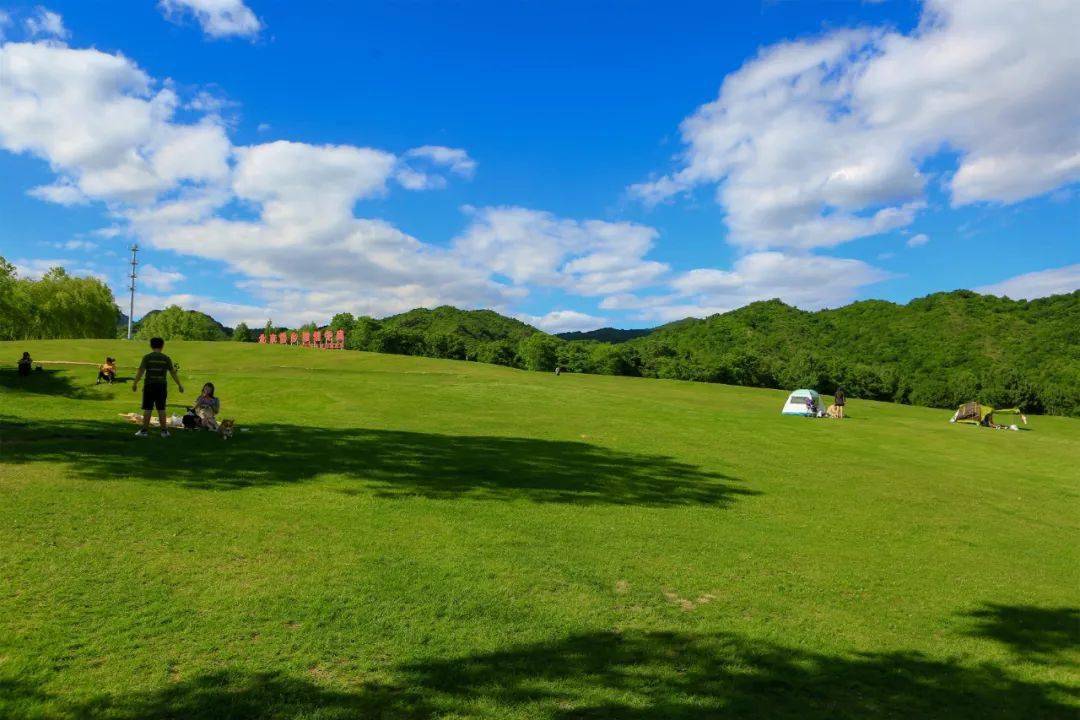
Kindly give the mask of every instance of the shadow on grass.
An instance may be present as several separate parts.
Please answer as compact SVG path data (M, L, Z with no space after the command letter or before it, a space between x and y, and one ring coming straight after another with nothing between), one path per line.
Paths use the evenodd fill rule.
M1013 606L989 603L965 615L977 621L970 634L999 642L1024 659L1032 662L1051 663L1064 661L1066 655L1080 651L1080 609L1072 607L1044 608L1026 605Z
M553 719L672 720L695 718L796 718L810 720L845 718L970 718L974 720L1076 718L1076 693L1058 683L1023 680L994 665L965 665L909 652L831 655L749 640L732 634L626 633L603 632L577 635L550 642L514 646L497 652L410 663L390 669L384 682L337 672L323 681L275 673L251 674L233 670L184 679L149 693L102 697L76 705L64 705L62 700L42 701L39 689L25 683L7 687L12 708L25 695L24 705L55 708L49 717L130 720L145 718L429 718L524 717Z
M345 477L350 482L340 490L347 494L373 493L383 497L421 496L429 498L528 499L539 502L590 504L627 504L661 507L694 504L722 507L757 492L740 486L734 478L662 456L624 453L584 443L487 436L458 436L356 428L334 429L287 425L257 425L227 441L209 432L177 432L170 438L133 438L134 426L90 421L59 421L51 424L0 420L0 466L42 462L68 463L68 474L87 479L134 478L149 481L172 482L195 488L230 489L301 482L329 473Z
M98 391L96 386L82 387L73 382L71 373L63 370L46 368L32 371L29 376L20 376L15 368L0 368L0 389L14 393L53 395L82 400L99 400L108 397ZM13 395L11 402L17 402L17 395Z

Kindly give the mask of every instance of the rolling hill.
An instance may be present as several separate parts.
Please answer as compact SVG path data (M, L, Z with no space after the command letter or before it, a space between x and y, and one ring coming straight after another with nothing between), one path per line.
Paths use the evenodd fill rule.
M611 327L606 327L588 331L576 331L559 333L555 336L568 341L586 341L590 340L611 343L620 343L648 335L654 329L619 329Z
M637 351L642 375L707 380L770 387L812 387L828 393L843 384L849 394L945 408L975 397L996 405L1015 405L1062 414L1080 413L1080 291L1031 301L1018 301L964 291L934 294L902 305L881 301L861 301L836 309L805 312L775 300L751 304L738 310L700 320L688 319L657 329L648 336L628 343Z
M414 310L380 320L337 315L332 326L347 329L350 349L476 361L548 371L559 365L573 372L630 375L776 388L811 387L829 394L841 385L849 396L947 408L972 399L999 406L1021 406L1031 412L1080 416L1080 291L1026 302L956 290L932 295L901 304L872 300L814 312L803 311L775 300L754 303L736 310L702 319L690 318L649 330L604 329L550 336L527 324L489 310L462 310L448 306Z
M0 359L28 349L46 368L26 379L0 369L0 680L0 717L142 720L157 718L551 718L688 719L695 718L1075 718L1078 707L1076 495L1080 421L1037 417L1024 433L949 425L947 412L853 399L844 422L780 417L784 392L688 382L526 372L482 363L222 342L169 342L187 393L170 392L171 408L180 409L206 380L215 382L225 415L239 424L233 440L191 431L138 440L118 414L138 407L129 384L94 386L94 364L107 354L118 357L121 377L132 375L145 343L112 340L0 343Z

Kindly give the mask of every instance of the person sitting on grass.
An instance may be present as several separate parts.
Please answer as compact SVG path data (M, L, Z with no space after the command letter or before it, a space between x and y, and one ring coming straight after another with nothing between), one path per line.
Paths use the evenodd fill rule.
M117 368L115 359L111 357L106 357L105 363L100 366L96 384L103 382L111 384L115 381Z
M203 427L215 431L219 428L216 418L220 411L220 401L215 395L215 384L207 382L203 387L200 395L195 402L191 410L200 420Z
M32 368L32 360L29 352L24 352L18 363L18 374L21 376L29 376Z
M142 428L136 433L136 437L147 437L153 408L157 408L162 437L169 437L165 412L167 396L167 377L170 373L180 392L184 392L183 387L178 377L172 360L162 352L164 345L164 340L158 336L150 340L151 352L144 356L138 369L132 388L133 392L137 391L139 383L145 373L146 379L142 399L143 421Z

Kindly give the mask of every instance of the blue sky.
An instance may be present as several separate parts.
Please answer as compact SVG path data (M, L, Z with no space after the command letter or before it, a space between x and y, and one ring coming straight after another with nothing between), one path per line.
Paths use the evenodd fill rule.
M139 241L144 273L137 313L172 302L209 312L228 323L324 321L339 310L378 315L442 303L498 309L552 330L648 326L775 296L810 310L870 297L898 301L960 286L1030 298L1079 288L1080 58L1068 32L1080 22L1075 3L1050 1L1033 6L994 1L663 3L496 2L299 3L269 0L148 0L96 3L0 3L0 252L30 276L55 263L108 280L123 303L125 247Z

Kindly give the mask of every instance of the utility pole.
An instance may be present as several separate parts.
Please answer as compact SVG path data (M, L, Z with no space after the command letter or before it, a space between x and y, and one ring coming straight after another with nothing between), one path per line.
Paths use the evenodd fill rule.
M132 337L133 320L137 273L137 254L139 247L137 243L132 245L130 249L132 254L130 264L131 264L130 283L129 289L130 291L130 298L129 313L127 331L127 339L131 341Z

